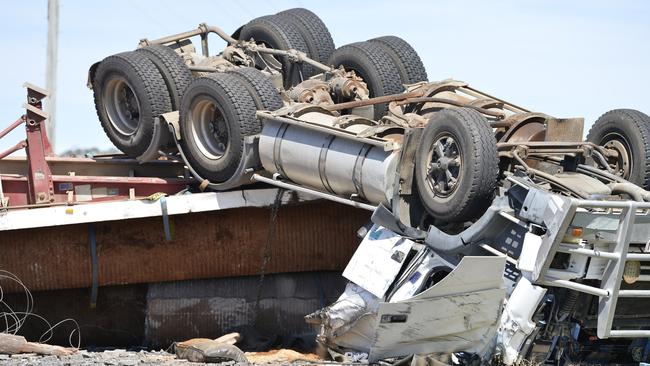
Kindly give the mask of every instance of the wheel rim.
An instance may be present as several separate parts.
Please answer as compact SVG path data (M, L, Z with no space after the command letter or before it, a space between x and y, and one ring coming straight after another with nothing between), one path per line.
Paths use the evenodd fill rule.
M609 166L616 174L626 179L630 178L630 173L633 167L633 160L631 156L630 144L625 137L617 133L610 133L603 138L603 146L616 152L615 156L608 159Z
M282 60L278 57L280 56L275 56L271 54L263 53L259 53L259 55L264 63L272 69L274 69L278 71L283 71L283 65ZM261 45L266 48L271 48L269 49L277 48L270 45L266 42L261 42Z
M457 187L462 174L462 151L459 145L452 135L448 134L444 134L436 138L431 146L428 156L427 163L427 172L426 181L434 195L438 197L447 197L454 193Z
M105 108L111 125L120 133L127 136L135 134L139 125L141 113L140 103L130 84L123 77L113 77L106 83L104 91L105 101Z
M201 153L207 158L211 160L217 160L224 156L227 150L229 143L229 128L223 115L217 105L213 100L206 98L202 98L194 103L189 114L189 124L192 137Z

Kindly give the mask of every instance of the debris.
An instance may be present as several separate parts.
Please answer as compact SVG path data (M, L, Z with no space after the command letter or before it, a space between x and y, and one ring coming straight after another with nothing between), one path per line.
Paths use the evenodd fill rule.
M65 356L75 354L79 348L81 340L80 335L80 327L74 319L64 319L53 325L46 319L39 315L32 313L34 303L32 295L30 291L20 278L8 271L0 269L0 318L3 318L4 328L0 328L0 354L24 354L31 353L44 355ZM16 311L4 301L4 291L2 287L2 280L13 282L23 289L26 297L26 303L23 311ZM47 329L41 336L38 342L28 342L25 337L17 335L29 317L33 317L41 321L46 325ZM66 322L72 322L75 327L71 332L69 336L70 348L46 344L52 337L54 333L54 329ZM72 340L75 333L77 336L77 342L76 347L72 344Z
M235 361L239 363L247 364L248 360L242 351L232 343L237 340L238 334L232 333L222 337L225 342L203 338L196 338L174 344L175 352L178 358L187 360L191 362L219 363L227 361Z
M246 357L250 362L255 364L270 363L290 363L298 361L323 361L320 357L314 354L309 353L305 354L289 349L281 349L277 350L273 350L265 352L247 352Z
M317 341L322 344L331 346L334 339L338 339L340 345L346 347L357 349L369 349L371 340L370 337L364 337L358 332L351 342L345 342L338 337L343 335L349 331L351 327L362 322L363 317L368 314L376 313L379 305L379 300L376 296L351 282L346 286L344 293L340 296L338 300L331 305L306 316L305 319L308 323L320 326L321 331L317 337Z
M342 354L335 351L336 350L329 349L329 355L331 359L337 362L345 364L360 363L368 363L368 354L365 352L346 352Z
M214 340L220 343L229 344L233 345L241 340L242 337L241 337L240 333L234 332L233 333L229 333L218 338Z
M403 357L415 354L444 353L466 351L488 357L493 338L499 325L498 320L506 294L502 276L505 264L505 257L487 256L466 256L454 266L433 252L429 247L406 240L394 240L389 245L384 239L397 235L386 228L375 226L368 233L344 273L350 274L361 268L367 268L374 263L386 263L391 260L403 264L393 272L392 278L381 278L379 287L377 276L356 276L357 283L349 283L345 291L335 303L306 317L307 322L320 325L319 342L342 355L343 362L354 362L359 359L358 355L366 353L369 363L391 357ZM394 254L403 249L404 241L411 242L399 258ZM380 287L382 296L378 298L369 291Z
M74 354L77 350L73 348L64 348L64 347L32 342L28 342L24 337L20 336L2 333L0 336L0 353L12 354L31 353L46 355L65 356Z

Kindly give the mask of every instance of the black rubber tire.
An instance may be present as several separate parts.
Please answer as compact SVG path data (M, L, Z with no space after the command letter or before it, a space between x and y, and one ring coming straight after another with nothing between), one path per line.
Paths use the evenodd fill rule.
M243 156L244 142L244 137L259 133L261 129L255 115L256 109L255 101L248 91L243 81L235 75L223 73L215 73L210 75L196 78L185 92L181 105L180 112L181 146L189 164L201 177L216 183L222 183L233 177ZM196 141L192 138L191 117L190 110L201 100L208 100L214 103L223 115L228 128L228 145L220 158L212 160L202 153Z
M271 48L283 50L294 49L309 54L309 50L302 36L296 27L284 16L271 15L257 18L252 20L243 27L239 36L240 40L248 40L253 39L258 43L262 43ZM282 66L283 79L284 87L288 89L314 74L314 68L310 65L291 62L288 57L278 56Z
M160 72L167 87L170 97L173 111L179 109L183 94L193 79L192 74L180 55L170 48L163 45L152 45L135 50L142 53L154 63Z
M274 111L283 107L282 99L278 91L273 84L271 80L260 71L251 67L243 67L241 68L235 68L228 71L227 72L239 78L246 87L249 93L254 98L257 109L262 110Z
M369 42L375 43L381 46L389 55L398 67L403 84L411 84L423 81L428 81L427 74L421 59L413 47L403 39L396 36L386 36L372 39Z
M367 42L360 42L343 46L335 50L330 59L329 64L335 67L343 66L347 70L352 70L366 82L369 90L370 97L378 97L386 95L401 93L404 89L397 67L394 62L388 55L378 44ZM388 104L378 104L374 106L374 117L377 121L388 113Z
M130 157L137 157L143 154L152 142L155 116L172 111L171 103L164 80L156 66L140 52L125 52L105 58L98 66L93 82L94 101L98 117L105 132L113 144L120 150ZM138 100L140 113L138 125L132 134L125 134L121 132L111 123L106 110L104 88L107 82L117 77L127 81Z
M630 109L615 109L607 112L598 118L591 128L586 139L598 145L604 145L618 135L623 138L630 157L630 161L629 176L624 178L635 184L640 186L646 190L650 189L650 116L636 110Z
M496 188L498 173L498 156L495 137L486 118L474 110L465 108L445 109L434 114L424 129L416 154L415 178L419 196L427 211L439 222L465 222L482 215L492 202ZM427 182L428 170L428 157L435 141L445 134L451 135L460 148L461 164L455 189L446 197L436 196L432 188Z
M314 13L309 10L302 8L293 8L278 13L278 15L286 16L296 27L302 35L309 50L309 56L313 59L325 64L327 63L335 49L335 45L331 35L327 27L321 19Z

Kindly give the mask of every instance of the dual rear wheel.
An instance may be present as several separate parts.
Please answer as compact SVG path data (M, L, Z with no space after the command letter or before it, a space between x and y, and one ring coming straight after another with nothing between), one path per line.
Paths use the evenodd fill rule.
M251 40L270 48L285 50L294 49L302 52L312 59L325 64L334 50L334 44L330 32L320 18L309 10L301 8L294 8L272 15L260 17L252 20L235 32L235 38L242 40ZM287 89L315 75L323 71L305 63L296 63L283 56L278 56L277 60L281 63L284 87ZM263 68L265 60L259 59L259 66Z
M370 97L378 97L404 92L404 84L411 84L427 80L427 75L422 62L416 51L404 40L395 36L384 36L367 41L349 44L336 49L331 56L328 63L335 67L343 66L347 70L353 71L365 81L368 87ZM388 113L388 103L374 105L374 119L379 120Z
M233 178L244 158L244 148L245 138L261 132L261 124L255 115L257 110L276 110L282 106L282 101L271 80L254 68L242 68L226 73L216 73L196 79L189 88L183 99L180 110L181 146L188 162L200 176L215 183L223 183Z
M628 109L615 109L607 112L597 119L588 133L587 140L597 145L604 146L609 153L608 160L611 169L614 173L647 190L650 189L650 116L636 110Z
M154 132L154 117L172 110L172 102L164 79L155 64L143 52L126 52L120 54L109 56L100 63L95 72L93 87L96 110L102 126L108 137L115 146L129 156L138 157L146 151L152 141Z
M107 57L95 69L93 80L93 89L96 109L102 127L113 144L130 157L139 157L149 149L153 139L155 119L159 115L179 108L184 92L193 80L193 76L179 55L170 48L160 45L152 45L130 52L126 52ZM167 128L161 128L166 144L172 144Z
M154 147L155 118L161 114L180 109L184 94L194 79L192 74L182 58L172 48L162 45L151 45L137 50L108 57L90 69L96 109L102 127L113 144L128 156L138 158ZM334 49L332 38L324 23L313 13L305 9L295 8L274 15L254 19L236 32L239 39L254 39L259 43L278 49L296 49L321 62L326 62ZM282 67L284 86L289 88L319 71L308 65L296 64L285 58L279 57ZM275 110L282 105L277 90L273 89L275 97L271 98L267 89L264 96L255 95L250 84L260 80L261 75L252 76L254 70L236 69L233 76L242 80L255 99L274 100L274 104L265 106L257 104L259 109ZM160 131L162 138L168 144L173 143L165 125ZM214 142L214 146L222 146L224 142ZM215 136L226 134L221 129ZM207 147L202 153L208 152Z

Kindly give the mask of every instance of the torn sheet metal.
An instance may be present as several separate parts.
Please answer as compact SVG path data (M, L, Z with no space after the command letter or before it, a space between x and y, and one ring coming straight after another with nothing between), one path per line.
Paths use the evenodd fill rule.
M490 345L494 336L505 295L505 289L502 276L505 265L505 257L464 257L455 269L437 284L410 299L394 303L380 303L374 338L369 355L369 363L388 357L405 356L412 354L463 351L482 354Z
M366 353L370 346L380 299L356 284L349 282L340 297L331 305L306 316L306 322L321 326L317 341L323 344L335 344L343 349L360 350Z
M499 331L497 337L497 348L500 349L502 362L506 365L511 365L516 362L520 355L521 348L530 335L535 331L536 325L532 319L547 290L545 288L534 285L524 277L521 277L508 300L501 317Z
M401 274L399 278L394 282L393 288L385 297L386 302L396 302L409 299L427 289L431 282L441 279L451 272L455 266L449 262L433 252L430 248L425 246L416 254L415 254Z
M369 359L371 363L388 357L407 356L412 354L433 353L448 353L460 351L483 354L496 333L496 327L505 291L501 289L492 289L483 291L433 298L422 301L406 301L402 303L381 303L378 315L379 322L375 332L375 338L370 351Z
M343 272L344 277L362 287L379 298L383 297L397 275L414 243L411 241L389 230L379 226L374 225L363 240L357 249Z
M332 305L308 316L308 321L321 325L320 342L337 351L367 352L371 363L381 359L421 353L438 353L461 351L478 353L488 356L493 346L506 293L503 279L506 257L466 256L455 265L435 253L429 248L403 238L384 228L374 226L359 247L346 271L346 277L355 282L348 285L344 294ZM394 260L402 254L401 261ZM384 269L381 274L372 274Z

